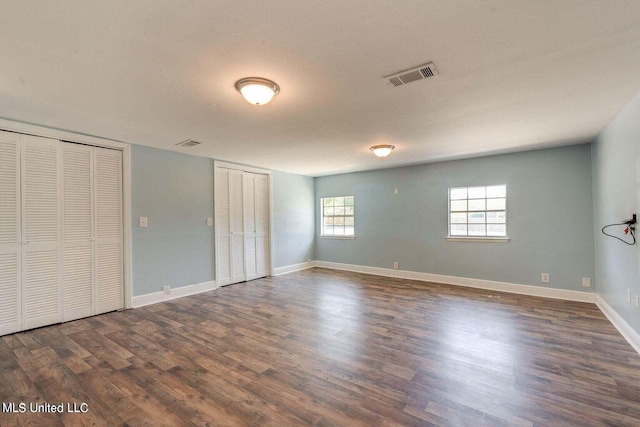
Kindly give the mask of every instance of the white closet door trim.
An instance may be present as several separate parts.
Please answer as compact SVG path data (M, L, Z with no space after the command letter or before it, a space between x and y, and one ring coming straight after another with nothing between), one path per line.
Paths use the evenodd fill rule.
M88 144L94 146L121 150L123 154L123 217L124 245L123 249L124 261L124 278L125 308L132 308L132 238L131 215L131 146L127 143L123 141L78 133L54 128L4 119L0 119L0 130L4 130L16 132L29 135L39 136L83 144Z

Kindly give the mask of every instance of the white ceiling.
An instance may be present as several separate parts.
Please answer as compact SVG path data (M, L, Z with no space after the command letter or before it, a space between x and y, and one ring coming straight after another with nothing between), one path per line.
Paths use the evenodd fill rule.
M591 141L640 89L640 0L599 0L526 1L516 0L452 1L446 0L200 1L138 0L81 1L1 0L0 5L0 117L34 123L134 143L313 176ZM246 103L234 89L234 81L251 75L272 79L281 86L281 92L269 105L258 107ZM432 60L440 72L439 76L395 88L387 86L382 77ZM393 143L397 149L386 159L375 158L368 150L372 144ZM188 138L204 143L188 150L173 145Z

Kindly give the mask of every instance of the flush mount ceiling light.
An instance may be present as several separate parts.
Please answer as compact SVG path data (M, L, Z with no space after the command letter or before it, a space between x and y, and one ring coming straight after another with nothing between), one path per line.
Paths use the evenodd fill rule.
M277 83L267 79L255 77L239 79L235 84L235 88L239 91L248 102L255 105L264 105L271 101L272 98L279 93L280 89Z
M384 157L388 156L395 147L396 146L390 145L377 145L370 147L370 149L377 157Z

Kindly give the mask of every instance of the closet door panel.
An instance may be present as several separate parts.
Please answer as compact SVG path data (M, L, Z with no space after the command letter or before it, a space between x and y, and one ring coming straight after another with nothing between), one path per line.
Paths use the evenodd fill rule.
M216 246L216 276L217 286L222 286L230 284L231 280L231 240L230 217L229 180L229 170L217 167L215 174L215 216L216 226L215 230Z
M93 187L92 148L87 146L65 143L63 147L63 246L63 263L64 303L63 320L68 321L92 315L94 311L94 297L93 286L94 282L93 261Z
M20 136L14 133L0 132L0 296L0 335L15 332L21 330L21 234L20 191Z
M255 222L256 244L256 273L257 277L264 277L268 275L270 262L269 253L269 200L268 177L265 175L256 175L255 180Z
M59 143L55 140L24 135L22 139L21 166L23 221L23 289L22 302L23 330L61 321L61 236L59 176L60 174Z
M123 265L123 230L122 207L122 155L121 151L99 148L94 148L95 154L95 198L96 250L95 263L96 279L95 294L96 307L95 314L98 314L124 308Z
M257 278L256 251L256 226L255 203L255 178L256 174L245 172L243 175L243 198L244 230L245 267L246 275L246 280L252 280Z
M230 220L231 242L231 283L246 281L244 251L244 232L243 209L243 172L236 170L229 170L230 188Z

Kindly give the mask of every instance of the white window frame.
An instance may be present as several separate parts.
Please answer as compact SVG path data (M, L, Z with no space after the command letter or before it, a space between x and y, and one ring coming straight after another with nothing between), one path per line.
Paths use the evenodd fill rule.
M447 241L454 241L483 242L494 243L505 243L509 241L508 232L508 225L507 214L508 203L507 184L495 184L493 185L475 185L463 187L452 187L448 189L447 230ZM451 229L452 223L451 221L452 213L465 213L468 215L475 212L484 213L485 218L484 225L493 224L487 222L487 212L501 212L505 211L505 236L492 236L486 235L486 227L485 230L485 235L469 235L467 229L467 235L451 235ZM487 200L500 199L503 197L487 197L486 191L488 187L496 187L499 186L504 186L505 190L505 205L504 209L487 209ZM467 200L467 206L466 210L460 210L452 211L452 200L451 196L452 190L460 190L465 189L467 195L465 199L456 199L458 200ZM468 200L484 200L485 210L469 210ZM474 198L469 198L469 189L478 189L484 187L484 197ZM468 220L465 225L474 224Z
M342 196L328 196L320 198L320 238L343 239L355 239L355 196L351 195L344 195ZM325 199L343 199L348 197L353 198L353 214L344 214L335 215L329 215L334 218L343 218L343 222L345 218L353 218L353 234L346 235L344 234L325 234L325 226L324 222L325 218ZM344 199L343 204L340 206L344 207L351 206L345 204ZM344 224L343 227L347 227Z

